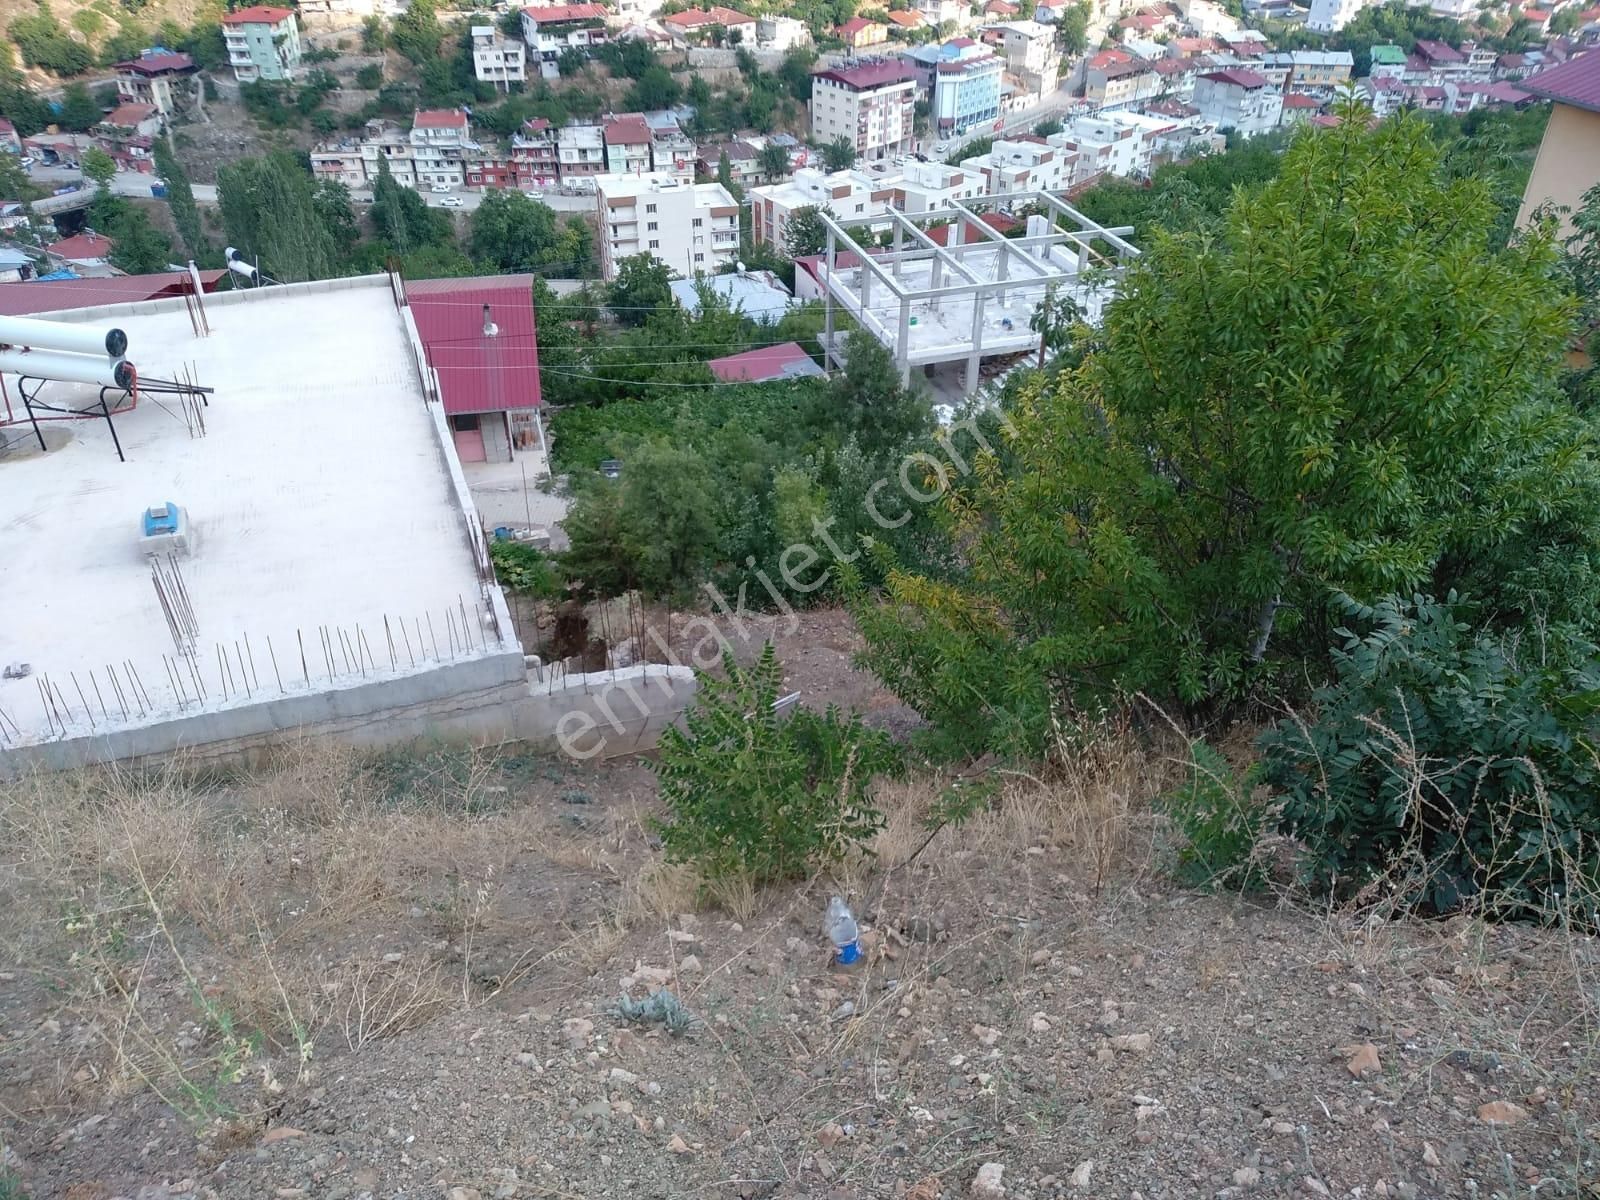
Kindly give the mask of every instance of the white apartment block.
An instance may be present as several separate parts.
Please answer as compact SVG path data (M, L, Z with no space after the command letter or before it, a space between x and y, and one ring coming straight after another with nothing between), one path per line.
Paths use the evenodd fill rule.
M1061 132L1046 139L1049 145L1075 158L1067 187L1102 174L1139 178L1148 177L1159 137L1172 130L1179 123L1173 119L1134 112L1107 112L1092 116L1082 115L1073 118Z
M470 29L475 77L480 81L489 83L508 92L512 83L523 83L526 79L526 44L501 37L493 26L474 26Z
M1073 185L1077 153L1050 144L1043 139L1031 137L995 140L988 154L964 159L963 169L983 176L987 194L1004 194L1013 192L1038 190L1061 191Z
M1248 68L1236 67L1204 74L1197 78L1192 102L1201 119L1220 132L1234 131L1246 137L1276 129L1281 120L1283 94L1269 84L1264 76Z
M376 182L381 172L379 164L380 159L387 162L390 175L400 185L412 188L417 186L412 142L408 130L374 121L367 125L368 132L359 146L363 173L369 183Z
M812 38L808 27L804 22L792 17L774 16L759 16L756 25L756 37L760 49L776 52L785 52L810 45Z
M797 169L789 181L751 190L753 240L782 250L786 248L789 217L797 210L808 207L824 209L838 219L875 218L884 216L895 203L894 185L898 180L873 178L853 169L830 174L808 167Z
M892 189L891 203L903 213L916 214L947 208L952 200L972 200L987 193L986 179L981 172L936 163L913 160L904 164L903 173L899 179L890 178L880 181L880 186L887 183Z
M1001 36L1000 51L1006 61L1006 69L1020 80L1029 92L1042 96L1054 90L1058 84L1063 55L1056 41L1054 29L1033 20L1025 20L992 26Z
M557 131L557 148L560 178L564 183L586 192L593 190L592 178L607 172L606 150L602 126L598 124L568 124Z
M1351 23L1367 5L1367 0L1312 0L1306 22L1306 28L1314 32L1325 33L1337 33Z
M915 73L898 59L873 59L821 71L813 76L811 110L812 140L820 146L841 137L856 148L858 158L873 159L909 153L914 144Z
M472 141L466 113L455 110L420 110L415 113L410 139L417 187L424 188L434 185L461 186L465 181L465 159L469 151L479 149Z
M605 174L595 177L603 279L615 280L621 260L642 253L648 253L682 276L709 273L737 261L740 236L738 203L720 183L685 184L671 174L653 173L642 175Z

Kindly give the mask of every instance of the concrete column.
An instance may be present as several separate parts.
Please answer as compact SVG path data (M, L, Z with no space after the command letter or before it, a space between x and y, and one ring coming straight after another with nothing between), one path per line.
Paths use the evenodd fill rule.
M894 277L899 281L902 277L902 263L899 256L902 250L903 226L897 219L894 224L893 252L895 256L893 271Z
M973 311L970 332L972 347L967 359L965 391L968 396L974 393L978 387L980 376L982 335L983 329L983 303L984 297L980 291L972 295Z
M910 373L909 348L911 303L909 298L901 299L896 357L897 364L900 368L902 385L909 385Z
M829 227L827 235L826 255L823 265L824 337L823 343L825 376L831 372L834 330L832 284L832 273L836 255L836 239L833 230Z

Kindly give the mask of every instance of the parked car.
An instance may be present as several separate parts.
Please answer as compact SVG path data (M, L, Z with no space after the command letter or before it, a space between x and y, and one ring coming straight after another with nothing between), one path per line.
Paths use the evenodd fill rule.
M544 198L544 194L543 191L537 190L529 190L524 193L529 199L540 200Z
M447 194L452 191L452 187L447 184L442 184L436 183L430 186L430 192L436 194Z
M459 196L447 196L440 201L441 206L447 207L458 208L463 207L463 201Z

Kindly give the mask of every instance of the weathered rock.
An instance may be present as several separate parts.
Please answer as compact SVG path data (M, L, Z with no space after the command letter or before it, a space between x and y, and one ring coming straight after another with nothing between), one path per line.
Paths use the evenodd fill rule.
M1113 1036L1109 1041L1112 1048L1118 1051L1136 1053L1146 1053L1152 1048L1153 1038L1149 1032L1138 1033Z
M981 1165L969 1188L969 1196L974 1200L1003 1200L1006 1191L1003 1181L1004 1168L1002 1164L990 1162Z
M684 957L678 964L678 975L683 976L700 975L703 971L703 966L697 955L691 954Z
M1087 1189L1090 1185L1093 1167L1092 1160L1085 1160L1077 1165L1070 1177L1071 1185L1077 1189Z
M1232 1175L1233 1184L1240 1187L1251 1187L1260 1182L1261 1175L1257 1167L1245 1166L1235 1170Z
M828 1122L817 1133L817 1139L824 1148L831 1148L845 1137L845 1133L842 1127L834 1122Z
M680 1135L675 1133L669 1140L666 1147L669 1152L678 1155L687 1155L692 1153L692 1149L686 1141Z
M288 1126L276 1126L265 1133L261 1140L261 1146L269 1145L285 1140L306 1136L302 1130Z
M1512 1102L1502 1100L1489 1102L1479 1106L1477 1110L1477 1118L1487 1124L1498 1126L1513 1126L1528 1120L1530 1115L1526 1109Z
M568 1045L575 1049L580 1049L587 1045L588 1041L594 1030L594 1023L586 1018L576 1017L567 1019L563 1022L562 1031Z
M1353 1078L1361 1079L1381 1073L1381 1065L1377 1047L1369 1042L1342 1047L1339 1052L1346 1057L1346 1067Z
M1044 1012L1040 1011L1031 1015L1029 1026L1031 1033L1040 1034L1048 1033L1052 1027L1051 1021Z

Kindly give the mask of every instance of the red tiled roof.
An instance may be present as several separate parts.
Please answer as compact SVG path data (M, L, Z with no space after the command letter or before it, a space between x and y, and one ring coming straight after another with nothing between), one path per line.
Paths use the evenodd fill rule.
M163 273L77 280L41 281L0 284L0 316L19 316L62 311L114 303L129 303L182 294L187 288L187 273L170 272ZM202 291L213 292L226 270L202 270L200 274Z
M468 123L466 114L458 110L415 110L412 128L466 128Z
M1419 39L1415 44L1415 49L1420 55L1431 62L1440 63L1459 63L1467 61L1465 55L1442 41L1428 39Z
M1318 114L1309 118L1310 124L1325 128L1337 128L1341 123L1341 118L1335 114Z
M1268 81L1258 73L1244 68L1233 68L1203 74L1200 78L1229 84L1251 90L1266 86Z
M871 27L876 23L864 17L857 16L851 19L837 27L837 32L842 36L848 38Z
M923 19L919 13L907 11L892 11L887 13L888 20L898 26L906 28L915 28L923 23Z
M51 254L65 259L78 260L103 259L110 253L113 245L112 239L103 235L95 234L78 234L49 245L45 248Z
M1310 96L1294 93L1285 96L1283 104L1285 108L1316 109L1322 107L1322 102Z
M1007 0L988 0L984 10L986 14L1013 15L1020 12L1020 6Z
M0 131L9 132L15 132L15 127L12 122L0 116Z
M532 118L523 122L523 129L530 133L537 133L546 131L551 128L551 123L548 119L542 118Z
M720 6L714 6L708 10L690 10L665 17L662 22L683 29L689 29L719 24L724 26L753 23L754 18L733 10Z
M144 54L137 58L114 64L114 69L121 71L129 71L147 75L153 75L168 71L181 71L195 69L195 64L188 54L173 52L155 54Z
M154 105L128 102L120 105L102 120L104 124L122 127L133 128L157 112Z
M1537 96L1590 111L1600 112L1600 52L1590 52L1549 69L1538 72L1520 81L1520 89Z
M257 5L235 11L222 17L222 24L232 25L251 24L265 24L274 25L293 15L292 9L269 6Z
M821 370L799 344L793 341L710 360L706 364L716 378L725 382L762 382L809 375L822 375Z
M651 129L641 114L623 114L610 117L604 122L603 131L604 142L609 145L631 145L648 144L651 140Z
M1087 65L1088 69L1101 69L1114 64L1130 62L1133 57L1130 53L1117 49L1108 49L1098 53L1089 59Z
M429 364L438 375L445 414L454 415L537 407L541 403L536 331L531 289L533 275L518 275L407 281L405 291ZM490 319L499 329L491 338L483 334L483 304L490 305Z
M1490 100L1497 103L1520 104L1535 98L1532 94L1508 82L1502 81L1490 85L1486 94Z
M551 24L571 21L605 19L608 10L603 4L595 3L570 4L523 8L521 12L537 24Z
M914 79L915 75L909 65L898 59L887 59L846 68L836 68L817 72L815 77L831 79L857 89L871 88Z

